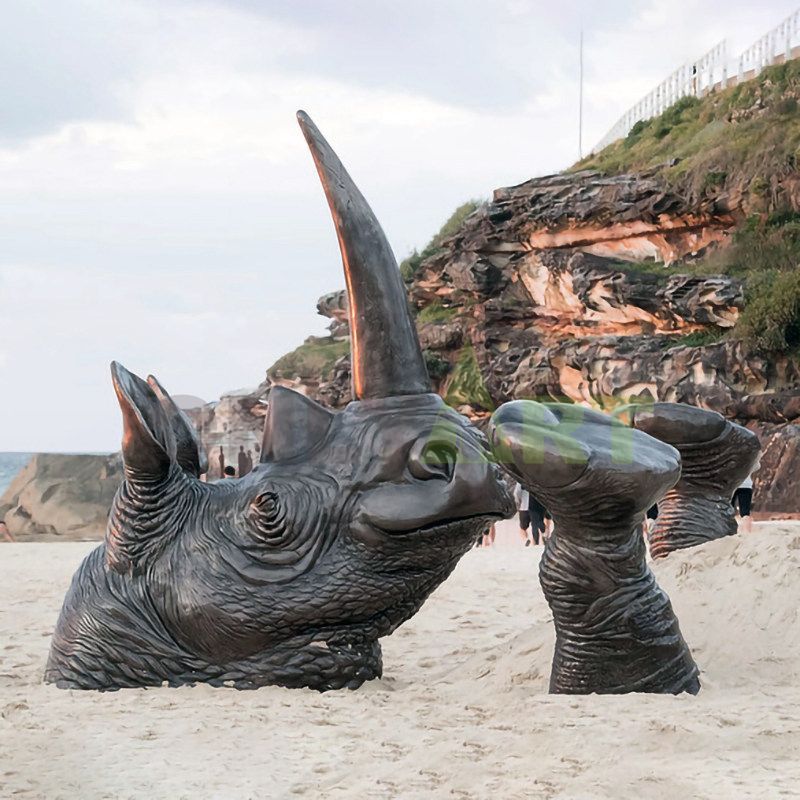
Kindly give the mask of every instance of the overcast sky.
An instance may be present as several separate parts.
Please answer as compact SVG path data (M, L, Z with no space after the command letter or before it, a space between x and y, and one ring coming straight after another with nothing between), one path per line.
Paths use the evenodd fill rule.
M214 399L228 389L257 384L274 360L326 326L314 309L319 294L343 286L337 244L316 175L293 114L306 109L329 139L375 209L399 258L425 242L455 207L470 197L488 197L493 189L566 167L577 159L578 30L585 29L585 143L593 144L626 108L681 63L697 56L726 35L736 53L791 12L796 2L737 0L608 1L543 0L3 0L0 33L0 450L99 451L117 449L121 427L107 367L114 358L140 374L155 373L171 392Z

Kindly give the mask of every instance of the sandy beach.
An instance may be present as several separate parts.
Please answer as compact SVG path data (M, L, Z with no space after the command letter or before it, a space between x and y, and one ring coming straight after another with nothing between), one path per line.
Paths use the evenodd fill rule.
M698 697L645 696L585 697L548 696L547 683L554 639L551 617L535 576L540 548L522 549L507 522L494 550L472 551L417 616L384 642L384 677L356 691L320 693L269 688L250 693L204 687L93 693L59 690L39 683L54 623L73 570L94 545L80 543L0 544L0 796L19 798L242 798L326 797L413 798L670 798L800 797L800 624L800 522L764 522L748 537L737 536L669 557L653 567L662 586L669 592L683 631L702 670L703 689Z

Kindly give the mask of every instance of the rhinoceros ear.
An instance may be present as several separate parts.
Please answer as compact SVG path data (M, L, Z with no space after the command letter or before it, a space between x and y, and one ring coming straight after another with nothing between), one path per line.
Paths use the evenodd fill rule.
M176 455L179 465L188 473L196 477L208 471L208 458L197 431L189 418L175 403L169 394L153 375L148 375L147 382L157 397L169 421L176 440Z
M335 415L327 409L304 396L291 390L278 386L271 389L269 397L269 407L265 421L261 458L261 462L284 461L308 453L321 443L327 434Z
M113 384L122 411L123 425L122 453L127 480L157 480L167 476L171 464L176 458L176 440L168 418L154 392L146 382L114 361L111 366Z

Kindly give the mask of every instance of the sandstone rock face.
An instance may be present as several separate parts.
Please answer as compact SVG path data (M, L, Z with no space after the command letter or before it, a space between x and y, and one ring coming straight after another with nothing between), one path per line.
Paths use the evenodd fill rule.
M225 395L218 401L187 412L198 431L209 456L209 471L207 476L209 480L216 480L222 477L219 458L221 447L225 464L237 468L240 447L250 454L255 464L259 462L262 435L267 406L265 398L268 396L269 384L263 384L252 392L232 392Z
M728 341L697 347L680 346L680 341L639 335L635 336L612 336L578 340L564 340L554 345L519 342L512 337L491 340L487 345L497 352L495 369L486 379L493 397L508 399L522 396L545 397L586 403L597 407L608 408L629 400L656 400L687 403L719 412L736 419L744 396L757 392L770 392L800 381L800 371L790 359L770 359L748 353L740 342Z
M743 304L743 293L741 283L727 276L716 276L704 277L678 274L670 277L664 289L659 291L658 295L670 311L686 322L717 326L723 328L733 327L737 319L739 310Z
M0 517L14 538L21 541L56 535L70 540L99 539L104 535L109 511L114 495L122 480L122 465L120 456L51 454L40 454L33 457L26 467L19 473L0 499Z
M754 477L754 502L758 511L768 513L779 513L789 511L797 512L800 507L800 424L771 425L762 423L751 425L752 430L760 437L762 448L760 466Z
M674 193L657 176L649 174L605 176L590 170L535 178L515 186L496 190L484 214L474 215L463 230L486 253L509 253L535 249L576 249L606 257L638 261L649 258L668 264L690 255L696 255L711 244L724 240L734 224L734 218L725 210L716 208L712 201L699 208L688 204L686 200Z
M722 337L736 322L744 303L742 284L731 276L692 275L680 266L711 247L724 246L736 223L730 205L704 199L694 205L675 193L654 174L608 177L588 171L540 178L495 191L492 201L479 209L419 269L409 286L410 300L420 313L418 330L436 390L479 420L492 405L520 398L567 400L607 410L626 402L646 399L687 403L714 410L755 430L765 449L764 465L756 480L755 508L800 512L800 492L792 491L787 477L800 469L792 421L800 419L800 368L796 359L755 354L740 341ZM325 404L338 408L349 402L350 363L345 355L318 380L280 380ZM321 297L317 310L332 320L331 330L339 339L347 334L347 297L343 291Z

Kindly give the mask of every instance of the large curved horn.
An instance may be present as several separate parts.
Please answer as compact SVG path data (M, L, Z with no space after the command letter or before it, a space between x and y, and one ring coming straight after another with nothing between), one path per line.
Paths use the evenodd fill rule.
M329 205L338 237L349 297L353 397L363 399L429 393L431 387L414 324L410 314L404 285L394 256L382 229L366 201L332 149L308 116L300 110L297 117L314 159Z

